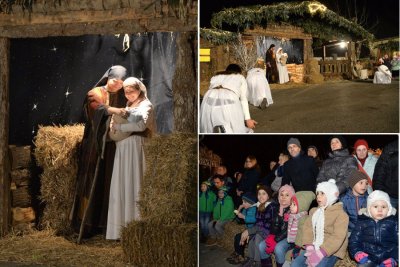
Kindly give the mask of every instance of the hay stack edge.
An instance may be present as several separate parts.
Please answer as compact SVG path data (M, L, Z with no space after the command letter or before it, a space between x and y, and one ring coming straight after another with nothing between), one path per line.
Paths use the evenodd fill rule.
M147 143L145 148L146 162L146 172L143 180L139 206L141 217L141 221L134 221L122 230L122 246L126 260L140 266L153 266L157 265L168 266L197 266L197 188L196 184L197 170L197 138L195 134L176 133L166 136L156 136Z
M44 169L41 175L41 199L46 205L41 222L42 227L48 227L54 230L58 234L68 234L72 231L69 221L69 213L72 206L75 183L78 169L78 148L83 136L84 126L81 124L70 126L40 126L35 141L36 148L34 154L38 165Z

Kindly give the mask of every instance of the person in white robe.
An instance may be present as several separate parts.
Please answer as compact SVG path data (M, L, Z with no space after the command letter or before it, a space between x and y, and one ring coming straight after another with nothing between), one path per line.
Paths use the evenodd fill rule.
M379 61L380 65L377 68L377 70L374 75L373 83L376 84L389 84L391 83L392 75L389 69L386 65L382 64L385 62L381 59L379 59Z
M241 75L242 69L236 64L230 64L225 71L218 73L210 79L210 86L203 99L200 109L200 133L248 133L252 132L257 122L251 119L248 105L247 94L247 82L243 75Z
M279 83L282 84L288 82L289 82L289 76L287 68L286 63L288 56L286 53L283 53L283 49L279 47L276 53L276 58L277 66L279 74Z
M146 95L146 87L138 78L130 77L124 81L123 86L125 95L128 100L126 108L118 108L108 107L108 113L122 116L127 119L127 123L117 123L111 120L110 131L118 131L132 133L126 138L116 142L116 149L112 176L111 181L106 234L106 239L115 240L120 239L121 228L125 226L131 221L140 219L139 209L137 204L139 200L139 193L145 169L144 144L145 140L149 137L154 126L153 109L152 105Z
M262 108L260 109L264 109L270 105L274 103L272 98L271 91L267 78L266 80L265 64L263 58L258 58L255 67L251 69L247 72L247 76L246 79L248 87L247 94L247 98L250 104Z

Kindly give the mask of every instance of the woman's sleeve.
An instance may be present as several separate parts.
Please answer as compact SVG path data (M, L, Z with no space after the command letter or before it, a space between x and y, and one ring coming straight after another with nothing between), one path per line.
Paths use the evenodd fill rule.
M245 78L243 77L245 76L240 75L241 79L240 96L240 100L242 107L244 115L245 120L247 120L251 118L250 116L248 103L247 96L247 83Z
M121 131L124 132L141 132L145 130L147 121L152 111L152 107L151 104L146 104L145 106L141 107L139 107L139 112L138 112L134 115L131 113L128 118L129 123L123 124L121 124Z

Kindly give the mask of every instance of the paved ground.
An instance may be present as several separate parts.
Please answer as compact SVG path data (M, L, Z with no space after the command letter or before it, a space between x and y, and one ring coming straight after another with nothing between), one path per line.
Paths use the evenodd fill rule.
M300 84L302 85L280 86L285 89L272 89L272 95L274 104L264 110L250 105L250 114L258 123L255 132L260 133L379 133L399 133L399 81L394 81L389 85L376 85L369 81L343 81L327 82L318 85ZM274 85L271 87L276 88L281 85Z
M226 259L230 254L233 250L231 251L227 251L223 248L218 246L206 247L203 243L199 243L199 267L230 267L241 266L239 265L232 265L227 262Z

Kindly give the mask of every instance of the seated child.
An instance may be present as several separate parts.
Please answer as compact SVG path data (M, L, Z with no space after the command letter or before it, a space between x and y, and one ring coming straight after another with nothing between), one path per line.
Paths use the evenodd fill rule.
M278 192L279 212L278 216L274 217L274 222L272 226L270 235L266 238L264 242L261 242L259 246L262 259L268 259L270 254L274 253L275 247L277 247L278 254L275 254L278 266L284 263L286 251L288 246L286 241L287 233L288 222L290 213L290 208L291 200L295 193L294 188L289 185L285 185L280 188ZM283 256L282 257L278 259L279 256Z
M218 197L215 205L213 211L213 220L208 223L209 237L206 242L206 246L211 246L216 245L218 240L222 237L224 230L224 225L235 218L233 201L231 197L227 195L228 188L224 186L218 190Z
M304 266L307 265L311 267L333 267L338 258L344 259L346 253L348 241L347 234L348 224L349 218L343 209L342 202L337 202L339 195L339 191L334 178L328 181L319 183L316 189L316 196L318 207L310 209L310 214L306 220L303 227L303 245L306 249L301 251L300 255L292 262L292 267Z
M367 175L357 169L352 171L349 177L348 182L350 187L346 192L340 199L343 204L343 207L349 217L349 223L348 232L351 233L356 223L359 210L366 207L368 194L367 190L368 188L368 179Z
M206 181L202 182L201 187L200 186L201 191L199 195L199 220L200 228L201 240L207 237L208 235L208 223L210 222L212 213L213 212L214 204L216 201L216 196L212 190L210 190L211 185L209 181Z
M360 211L361 215L359 216L350 238L349 245L349 251L351 256L357 261L359 265L370 266L393 267L398 265L398 220L396 215L396 211L391 205L389 195L383 191L375 190L369 196L367 200L367 208L361 209Z
M255 203L257 202L256 196L252 193L248 192L242 195L243 204L239 206L238 210L234 210L238 218L243 219L246 227L246 229L253 227L256 221L256 215L257 207ZM239 264L245 261L244 255L244 251L246 243L241 245L240 243L242 232L236 234L234 238L234 247L235 251L231 255L231 256L227 258L227 261L232 264Z

